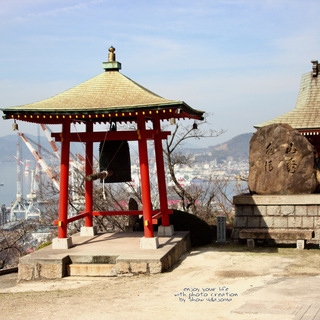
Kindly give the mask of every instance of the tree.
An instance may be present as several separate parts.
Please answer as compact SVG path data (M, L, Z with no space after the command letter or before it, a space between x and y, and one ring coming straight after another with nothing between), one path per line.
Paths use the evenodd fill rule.
M191 155L183 154L180 150L186 140L194 139L199 140L199 139L216 137L222 134L224 130L217 131L210 129L204 129L208 124L208 115L205 115L204 119L193 124L189 121L185 121L175 124L171 134L164 143L164 152L167 168L171 179L173 183L173 192L180 198L183 210L197 215L211 223L217 213L222 213L228 217L231 217L232 203L228 198L226 190L228 182L216 180L211 177L203 184L190 187L181 185L178 180L176 170L178 166L191 166L195 163ZM140 190L125 184L105 184L103 189L98 180L94 185L93 199L94 211L102 211L117 210L124 211L128 209L127 206L129 198L134 198L137 202L141 204L141 197ZM83 199L84 191L84 172L78 171L74 183L70 185L69 194L69 207L76 214L81 213L84 209L84 203ZM127 216L99 216L94 218L95 222L99 227L101 231L114 230L126 230L129 220ZM51 218L56 219L57 209L57 199L46 202L54 207L46 210ZM82 219L70 225L71 232L79 231L83 223ZM152 202L154 208L157 208L158 199L154 198ZM136 130L135 126L131 124L130 130ZM97 172L98 168L96 163L95 171Z
M189 188L180 184L177 178L176 171L177 166L192 166L193 160L190 155L186 155L179 151L184 142L191 139L199 139L211 137L216 137L222 134L223 130L218 131L210 129L203 129L208 123L206 114L203 120L185 125L186 121L175 125L171 135L164 143L164 153L169 174L174 185L173 189L175 193L181 200L183 210L195 214L208 221L212 222L212 220L218 212L223 212L226 216L230 215L229 203L224 191L225 183L219 182L210 177L205 184ZM93 194L93 211L113 211L115 210L124 211L128 209L128 202L130 198L134 198L138 204L141 204L141 191L127 184L105 184L103 187L97 180L93 185L94 189ZM85 175L84 171L80 169L76 169L72 178L73 182L69 186L69 214L73 215L77 215L84 211ZM45 201L45 212L41 223L49 225L58 218L58 191L53 188L47 179L45 188L41 188L45 191L42 196ZM128 223L132 225L128 216L119 215L121 216L95 216L94 221L101 231L127 230ZM69 234L80 231L80 227L84 225L83 219L67 225ZM153 207L157 209L158 199L152 199ZM97 160L95 166L95 172L99 171ZM136 127L131 125L130 130L136 130Z
M14 265L15 267L18 263L19 257L26 254L29 240L31 232L34 230L34 226L23 221L15 221L17 222L12 222L0 228L0 269L10 266Z
M128 210L128 202L130 198L134 198L139 202L141 202L141 196L138 189L137 191L129 185L121 183L107 183L103 185L97 179L93 184L93 211L124 211ZM84 170L75 170L72 174L72 183L69 183L68 197L69 201L68 206L68 213L69 217L81 214L85 209L84 195L85 193L85 174ZM45 181L45 187L42 188L43 192L42 196L44 200L45 208L41 223L51 225L53 220L57 220L59 209L59 193L50 182ZM126 216L121 215L117 216L94 216L94 222L98 227L100 231L123 231L127 229L129 222L129 218ZM84 226L84 220L81 219L67 225L69 234L73 234L80 231L81 227ZM94 172L99 172L98 163L95 163L94 168Z
M183 154L179 150L185 141L191 139L197 139L217 137L222 134L224 130L217 131L212 129L204 130L201 129L207 125L208 114L206 114L203 120L186 126L182 124L175 124L172 134L165 142L164 153L167 161L166 161L171 179L174 185L173 188L174 192L178 195L181 200L183 210L190 212L207 220L211 220L213 214L218 211L222 210L225 214L229 215L226 204L228 201L225 191L226 186L225 181L218 181L210 177L204 184L190 187L182 185L177 179L176 168L179 166L191 166L195 163L190 155ZM219 204L216 200L219 193Z

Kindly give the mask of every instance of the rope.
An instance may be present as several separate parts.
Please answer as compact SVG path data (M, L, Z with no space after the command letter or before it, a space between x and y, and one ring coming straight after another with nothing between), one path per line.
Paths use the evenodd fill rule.
M98 159L93 155L94 160L96 160L99 164L101 159L102 155L102 152L101 152L104 148L105 144L107 140L108 132L106 129L102 145L101 146ZM124 142L123 140L109 162L107 166L103 172L107 172L109 166L115 158L116 156L119 152ZM86 155L86 153L84 143L81 139L75 123L73 123L75 131L81 144L82 144L85 155ZM105 177L102 181L103 185L102 187L102 191L103 199L106 200L105 183ZM111 118L109 122L110 124L110 129L109 131L112 130L112 125ZM93 172L93 163L89 162L90 167L92 170Z
M103 179L103 186L102 191L103 199L106 200L105 187L105 179ZM104 172L106 175L107 177L108 173L107 171L106 171L101 171Z
M120 150L124 142L122 141L118 148L109 162L108 166L107 166L103 172L107 172L109 166L116 156ZM73 123L75 131L82 146L84 153L85 154L86 154L85 149L85 144L81 139L75 123ZM107 191L105 183L105 179L103 179L102 182L102 195L104 200L107 200L106 195ZM101 151L104 148L108 134L109 131L106 131L105 134L102 145L101 146ZM99 152L99 157L97 158L94 154L93 156L94 160L98 162L99 163L101 159L102 155L102 152ZM123 195L116 188L112 188L112 191L119 196ZM150 187L151 191L156 188L155 187L155 183L154 185L149 179L150 183ZM139 157L139 153L134 149L133 148L134 153ZM89 162L90 166L93 171L93 163ZM140 167L137 171L140 180ZM111 118L109 122L110 126L110 130L112 125ZM135 191L137 191L136 188Z
M107 129L105 132L104 140L103 141L102 148L103 150L107 137L108 133ZM101 152L99 152L99 157L98 159L94 158L100 163L101 156ZM111 128L111 118L109 122L110 126ZM109 129L110 131L110 128Z

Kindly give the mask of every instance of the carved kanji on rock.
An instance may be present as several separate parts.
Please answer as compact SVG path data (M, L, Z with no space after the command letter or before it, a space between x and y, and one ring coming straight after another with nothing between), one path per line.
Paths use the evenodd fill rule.
M249 166L250 166L248 183L249 189L252 193L265 194L303 194L314 193L318 185L316 177L318 158L315 148L307 139L296 130L292 129L288 124L275 124L259 128L250 141Z
M290 159L286 159L287 171L290 173L295 173L298 165L295 159L293 158L288 158Z

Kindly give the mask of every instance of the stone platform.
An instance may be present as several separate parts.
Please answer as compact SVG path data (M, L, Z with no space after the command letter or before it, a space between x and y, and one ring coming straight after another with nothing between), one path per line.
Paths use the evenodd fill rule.
M290 195L254 195L247 194L243 195L238 195L233 198L233 202L235 206L235 218L233 236L233 240L244 239L271 239L276 243L295 244L297 240L303 240L311 244L319 244L320 234L320 194ZM255 237L249 234L256 233ZM258 234L260 229L260 236Z
M114 276L144 274L153 274L160 273L174 266L182 255L190 249L190 239L189 232L175 232L173 236L169 237L158 237L159 243L158 249L140 249L140 240L143 236L143 232L136 232L126 233L123 232L119 233L100 233L94 236L81 236L77 234L72 237L73 246L68 249L53 249L49 246L20 258L18 270L18 280L55 279L65 277L69 275L106 276L110 275Z

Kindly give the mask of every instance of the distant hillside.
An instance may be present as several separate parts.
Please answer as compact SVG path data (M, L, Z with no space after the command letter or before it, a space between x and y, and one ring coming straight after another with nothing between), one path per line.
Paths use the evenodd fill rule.
M253 133L246 133L237 136L226 142L222 144L208 148L212 153L214 157L218 159L222 158L233 157L235 161L236 160L238 161L245 160L249 158L249 143Z
M182 151L186 153L196 154L195 155L197 161L210 161L215 159L220 162L229 158L232 157L234 161L247 161L249 157L249 143L253 133L246 133L237 136L228 141L224 143L213 146L210 146L206 148L193 149L189 148L183 148Z
M183 148L180 150L184 153L189 153L196 154L196 160L201 161L210 161L216 158L219 162L233 156L234 161L244 161L248 159L249 155L249 142L252 136L252 133L246 133L235 137L227 142L205 148ZM17 144L20 143L21 157L23 159L34 159L29 150L18 135L12 134L0 138L0 162L14 162L17 151ZM45 150L52 152L51 146L45 137L41 136L40 139L40 143L42 147L42 153L45 153ZM26 135L27 139L32 140L37 143L38 141L38 137L30 135ZM72 153L76 152L71 145ZM37 150L37 146L33 143L32 143L36 150ZM96 150L99 144L95 144L95 148ZM45 158L48 159L48 154L45 154ZM99 151L95 150L96 154ZM60 147L59 143L57 147ZM82 148L82 154L84 149Z

